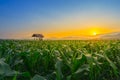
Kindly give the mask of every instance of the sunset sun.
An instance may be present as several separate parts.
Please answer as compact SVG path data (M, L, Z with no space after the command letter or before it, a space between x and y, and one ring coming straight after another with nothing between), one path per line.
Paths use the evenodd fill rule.
M93 32L93 35L97 35L97 33L95 32Z

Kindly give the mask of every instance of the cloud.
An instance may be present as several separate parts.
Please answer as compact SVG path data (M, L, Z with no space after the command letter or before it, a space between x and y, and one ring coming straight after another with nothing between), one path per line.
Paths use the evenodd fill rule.
M100 37L100 39L120 39L120 32L116 32L107 34L99 35Z

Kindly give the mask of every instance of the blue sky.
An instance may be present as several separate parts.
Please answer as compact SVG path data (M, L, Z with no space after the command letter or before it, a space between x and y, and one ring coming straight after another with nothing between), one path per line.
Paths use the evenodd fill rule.
M114 29L113 32L115 32L120 31L120 0L0 0L0 38L24 38L31 37L29 36L33 33L42 33L46 35L46 37L56 37L60 35L63 35L62 38L66 34L65 36L73 36L79 34L77 33L69 34L70 31L75 30L72 32L76 32L77 30L81 31L80 30L98 27L102 29L104 28L106 29L110 29L112 33L112 29ZM82 34L83 34L86 32L84 31ZM66 32L67 32L69 33L65 33ZM101 34L103 33L102 31ZM59 35L54 35L57 34Z

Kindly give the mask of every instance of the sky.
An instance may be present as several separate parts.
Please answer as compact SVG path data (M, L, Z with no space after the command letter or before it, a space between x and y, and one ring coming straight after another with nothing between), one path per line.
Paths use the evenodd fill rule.
M111 33L120 32L120 0L0 0L0 38L7 39L24 39L31 38L32 34L36 33L40 33L44 35L46 39L47 38L51 39L54 38L73 38L77 36L82 37L89 37L97 35L106 34Z

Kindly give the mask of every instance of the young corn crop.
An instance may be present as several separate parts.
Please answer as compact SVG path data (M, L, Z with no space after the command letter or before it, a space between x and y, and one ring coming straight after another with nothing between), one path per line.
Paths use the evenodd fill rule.
M48 40L42 41L22 40L0 40L0 80L120 80L120 40L85 40L87 41L81 40L60 40L56 41Z

